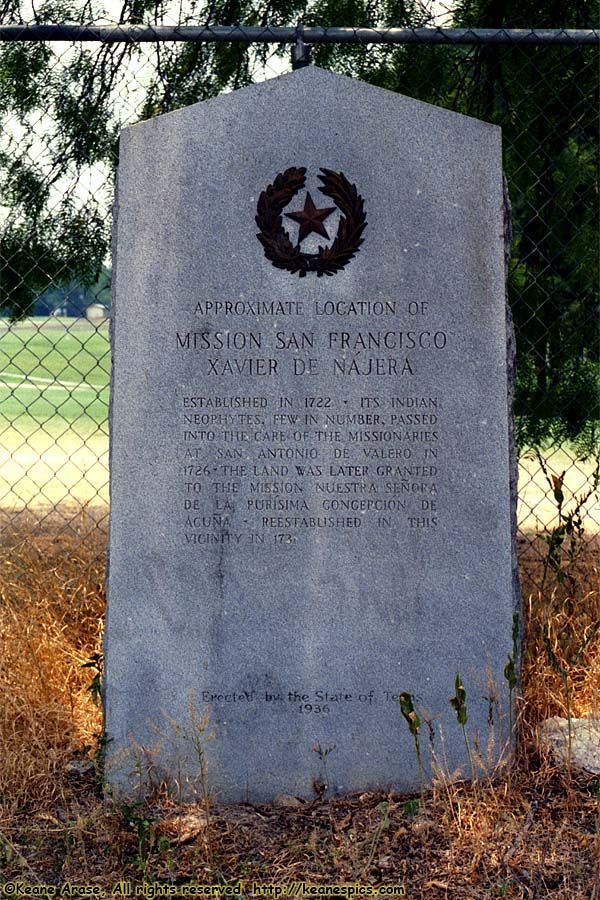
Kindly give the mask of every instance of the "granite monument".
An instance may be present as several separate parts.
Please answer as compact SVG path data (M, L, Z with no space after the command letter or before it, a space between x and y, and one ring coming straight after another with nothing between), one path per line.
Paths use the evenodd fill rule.
M113 368L111 424L111 506L105 686L108 782L116 790L130 790L141 776L167 778L188 794L201 778L222 802L271 800L278 792L310 797L318 783L334 793L373 788L405 790L418 786L418 770L397 697L404 690L433 718L437 747L448 769L467 771L463 736L450 703L458 671L466 688L472 745L496 760L509 741L505 668L516 606L510 392L511 336L505 301L506 222L499 128L353 80L311 67L129 127L122 133L114 231Z

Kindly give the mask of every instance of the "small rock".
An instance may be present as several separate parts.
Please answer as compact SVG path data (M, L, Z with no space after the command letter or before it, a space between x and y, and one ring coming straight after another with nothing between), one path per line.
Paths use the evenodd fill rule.
M600 718L571 718L571 753L570 762L573 767L590 774L600 775ZM549 749L555 761L561 764L567 764L568 746L568 719L555 716L542 723L540 727L540 741L542 745Z
M204 812L199 812L191 811L170 816L162 821L159 827L159 832L168 837L171 843L175 845L180 845L194 840L198 835L204 831L207 825L207 818Z
M272 804L276 807L285 808L296 808L303 805L302 801L298 798L284 793L276 794Z

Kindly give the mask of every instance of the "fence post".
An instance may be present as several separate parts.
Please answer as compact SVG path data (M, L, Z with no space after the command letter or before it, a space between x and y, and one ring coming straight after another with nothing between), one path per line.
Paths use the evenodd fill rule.
M296 30L296 42L292 47L291 52L292 66L292 70L299 69L308 66L311 62L310 47L304 43L304 27L301 19L298 19Z

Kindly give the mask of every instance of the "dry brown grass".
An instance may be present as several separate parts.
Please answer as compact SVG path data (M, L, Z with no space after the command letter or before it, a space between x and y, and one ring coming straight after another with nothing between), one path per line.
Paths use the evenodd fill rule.
M51 520L19 546L4 563L0 585L0 761L0 791L5 813L33 807L45 807L56 800L60 792L60 774L65 762L84 746L94 744L94 734L101 731L101 717L87 690L90 680L89 670L81 668L93 653L100 651L104 601L104 546L98 547L97 540L104 541L101 531L94 542L85 539L90 530L90 522L87 516L64 530ZM5 539L11 546L17 543L12 535L5 534Z
M597 712L600 665L600 635L575 658L600 615L597 545L591 545L570 564L562 584L547 572L543 594L535 587L543 582L545 546L539 539L521 545L524 591L525 632L518 751L513 767L496 778L471 784L440 781L427 796L424 810L418 811L412 798L367 793L338 799L321 799L291 807L245 805L210 813L210 830L202 825L202 804L178 804L160 794L143 806L127 809L102 800L94 771L80 778L69 772L69 763L79 756L93 756L102 720L88 689L94 670L80 667L100 649L104 596L104 537L85 516L61 533L49 519L35 537L19 543L6 534L7 545L19 547L4 564L0 612L0 879L39 884L89 883L103 886L109 898L117 880L156 881L177 885L190 881L221 883L242 879L248 897L252 881L278 883L301 881L323 884L405 884L408 898L555 898L559 900L600 899L598 781L558 768L539 750L535 726L548 715L565 714L564 680L553 665L544 640L544 623L556 659L568 673L573 716Z
M568 716L564 679L557 668L556 662L568 676L571 713L574 717L600 715L600 637L594 630L600 621L600 539L596 536L576 553L573 559L563 555L563 576L560 582L546 563L548 546L538 538L523 542L520 559L525 635L522 675L525 725L536 726L544 719L553 715ZM555 658L553 665L544 637L544 626Z

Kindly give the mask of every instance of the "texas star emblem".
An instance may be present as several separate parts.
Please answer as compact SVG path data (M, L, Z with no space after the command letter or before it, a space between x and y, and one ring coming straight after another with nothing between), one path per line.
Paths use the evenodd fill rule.
M336 206L318 208L307 190L303 208L284 213L285 209L306 184L306 168L296 168L292 167L277 175L273 182L259 196L255 220L259 230L257 236L264 249L265 256L275 267L303 277L309 272L316 272L317 276L332 275L344 268L356 254L364 240L362 235L367 223L363 199L358 193L356 186L350 183L343 173L321 168L318 176L322 183L319 191L332 200ZM337 232L332 244L319 247L317 253L306 253L301 250L302 241L313 232L329 240L330 236L324 222L337 209L341 211ZM284 227L282 214L298 224L298 243L294 245Z

